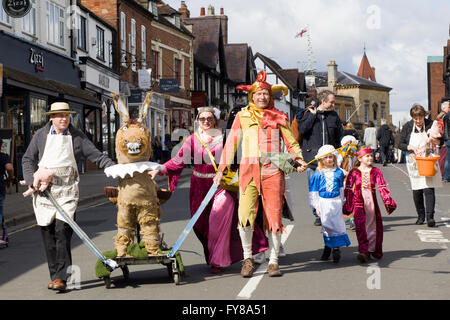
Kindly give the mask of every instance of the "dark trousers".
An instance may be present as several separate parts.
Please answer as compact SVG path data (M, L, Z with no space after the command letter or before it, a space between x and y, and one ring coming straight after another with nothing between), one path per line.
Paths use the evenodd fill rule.
M414 190L413 191L413 197L416 210L419 216L425 217L425 212L427 215L432 215L434 214L435 202L435 189L433 188L424 188L426 189ZM425 202L424 200L425 197Z
M381 159L380 160L381 163L384 163L388 161L388 158L389 146L384 146L380 145L379 150Z
M41 233L43 238L50 275L52 281L58 278L66 281L70 274L67 274L67 268L72 265L71 248L71 239L73 232L72 228L66 223L57 219L56 219L48 226L41 226Z

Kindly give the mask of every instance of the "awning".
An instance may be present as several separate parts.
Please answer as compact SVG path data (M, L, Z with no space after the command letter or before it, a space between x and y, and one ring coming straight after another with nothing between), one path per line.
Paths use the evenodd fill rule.
M10 85L20 87L29 90L43 93L52 96L57 96L60 94L64 95L64 99L100 108L102 103L97 98L86 91L74 86L56 81L52 80L46 80L35 75L4 66L4 78L6 78L6 83Z

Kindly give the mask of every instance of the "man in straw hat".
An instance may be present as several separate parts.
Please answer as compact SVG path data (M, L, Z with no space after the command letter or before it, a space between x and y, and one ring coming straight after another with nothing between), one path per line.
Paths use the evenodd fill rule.
M239 168L239 184L240 196L238 212L239 220L239 231L244 253L244 259L241 273L242 277L251 277L254 270L254 262L252 258L252 238L258 203L258 196L262 194L262 201L264 212L264 229L270 233L269 240L271 251L268 270L269 276L281 276L278 264L278 255L281 242L281 233L284 229L282 222L283 195L285 190L285 181L284 174L268 157L264 157L265 153L282 153L281 142L282 138L293 159L300 163L296 171L300 172L306 169L301 153L300 147L291 132L287 115L274 107L273 94L283 89L283 95L287 95L287 87L283 85L271 85L266 82L266 73L261 71L253 85L239 85L237 89L249 92L249 104L237 114L224 148L217 174L214 180L217 185L222 180L224 169L232 163L237 146L241 143L242 151Z
M48 184L52 183L51 192L53 196L67 213L74 218L79 198L79 191L78 187L79 177L77 162L80 158L84 157L95 163L101 168L107 167L115 164L111 159L97 149L85 134L70 124L70 115L74 113L66 102L56 102L51 105L50 109L46 114L50 116L50 121L42 128L37 130L24 155L22 161L24 179L27 185L34 190L45 190ZM69 276L68 269L72 265L71 250L71 239L73 231L49 200L37 193L33 193L33 207L38 225L40 226L47 258L50 275L52 282L48 284L48 289L62 291L66 290L66 282Z

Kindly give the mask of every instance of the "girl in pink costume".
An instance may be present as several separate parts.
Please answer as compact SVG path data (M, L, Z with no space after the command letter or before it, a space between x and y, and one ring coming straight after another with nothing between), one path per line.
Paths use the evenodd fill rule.
M376 191L377 186L388 214L391 214L396 208L396 204L390 195L390 192L386 185L384 177L380 169L372 166L373 160L372 149L364 147L357 153L358 159L355 164L355 168L350 171L347 177L344 193L346 200L343 210L346 215L353 213L358 243L358 259L361 263L369 261L370 254L377 259L381 259L382 255L383 227L381 213L377 202Z

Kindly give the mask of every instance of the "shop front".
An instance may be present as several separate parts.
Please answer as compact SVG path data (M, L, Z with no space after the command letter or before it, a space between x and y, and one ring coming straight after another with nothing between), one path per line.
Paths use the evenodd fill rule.
M35 132L48 121L48 117L45 113L53 101L61 99L67 101L76 112L71 119L73 125L84 131L85 109L93 108L100 110L100 102L96 97L80 88L79 70L74 59L17 37L0 30L0 48L9 48L0 50L0 62L3 66L3 76L2 80L3 88L0 103L0 120L1 128L13 129L14 145L14 165L18 179L22 178L21 160L24 153Z

